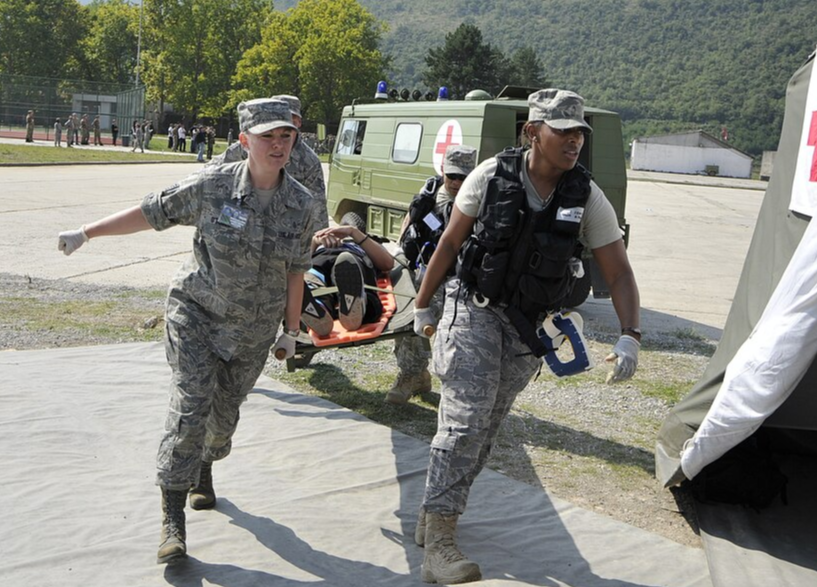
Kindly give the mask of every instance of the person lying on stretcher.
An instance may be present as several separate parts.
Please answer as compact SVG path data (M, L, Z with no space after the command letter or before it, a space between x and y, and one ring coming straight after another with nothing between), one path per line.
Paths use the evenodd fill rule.
M338 319L342 327L349 331L358 329L363 324L376 322L380 319L383 309L377 292L364 288L364 284L376 288L378 272L387 272L392 269L394 261L387 249L358 228L351 226L340 226L317 231L312 239L312 268L305 275L304 299L301 320L319 336L327 336L332 332L334 320ZM331 287L337 287L337 293L318 293L313 297L312 292Z

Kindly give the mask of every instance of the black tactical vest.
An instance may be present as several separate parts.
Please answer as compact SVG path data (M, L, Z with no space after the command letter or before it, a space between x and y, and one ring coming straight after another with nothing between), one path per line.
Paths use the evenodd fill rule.
M404 253L411 264L412 269L423 265L427 265L450 218L453 201L447 204L442 214L435 213L437 193L443 184L443 178L439 176L428 178L422 190L411 201L408 212L409 222L399 241ZM434 227L438 222L440 226Z
M534 213L530 208L521 178L524 161L522 149L509 148L496 156L498 170L490 180L475 223L474 231L461 249L457 271L462 283L481 300L489 304L503 306L522 316L534 329L543 313L560 309L563 301L570 293L575 279L569 261L581 256L581 246L578 240L580 223L590 192L590 175L580 164L564 173L552 197L543 210Z

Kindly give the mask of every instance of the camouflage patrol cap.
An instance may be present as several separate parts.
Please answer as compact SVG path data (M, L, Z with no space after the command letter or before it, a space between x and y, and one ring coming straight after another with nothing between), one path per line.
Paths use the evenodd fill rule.
M289 105L285 101L262 98L241 102L238 107L239 123L241 132L255 134L262 134L276 128L287 127L297 131L297 127L293 123Z
M529 113L528 121L542 121L552 128L562 130L579 127L583 128L588 132L592 132L592 128L584 121L583 114L584 99L572 91L549 88L537 91L528 97Z
M443 172L447 174L455 174L468 175L476 167L477 152L475 148L465 145L450 145L446 150L443 166Z
M298 97L291 95L276 95L270 99L276 100L280 100L286 102L289 106L292 115L301 117L301 103Z

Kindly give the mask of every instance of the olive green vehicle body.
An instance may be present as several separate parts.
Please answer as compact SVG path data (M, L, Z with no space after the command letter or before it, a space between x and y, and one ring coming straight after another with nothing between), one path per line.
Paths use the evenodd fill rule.
M519 133L528 115L527 99L500 98L490 100L408 101L350 105L344 108L335 147L331 157L327 193L329 213L338 223L346 213L354 212L366 220L369 233L393 240L399 237L402 221L411 200L429 177L440 174L440 163L447 143L471 145L477 149L480 162L495 155L507 147L518 145ZM620 118L615 112L586 107L585 118L594 130L587 138L579 160L587 168L612 204L627 241L630 230L625 215L627 179ZM591 269L594 297L608 297L607 288L593 263L585 263Z

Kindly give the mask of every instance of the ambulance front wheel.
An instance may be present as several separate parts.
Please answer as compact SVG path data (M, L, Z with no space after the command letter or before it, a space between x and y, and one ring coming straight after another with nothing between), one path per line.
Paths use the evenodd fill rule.
M357 228L362 232L367 233L367 222L361 215L354 211L349 211L344 214L341 219L340 224L342 226L351 226Z

